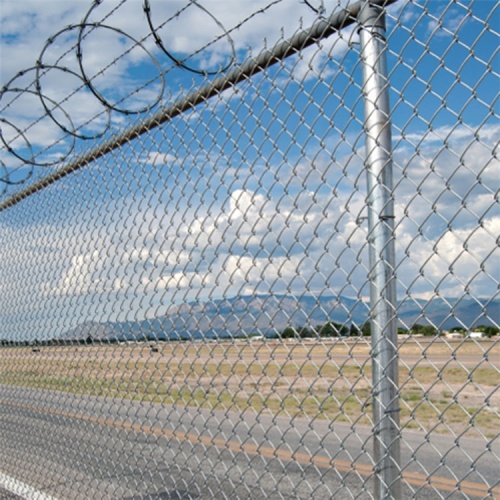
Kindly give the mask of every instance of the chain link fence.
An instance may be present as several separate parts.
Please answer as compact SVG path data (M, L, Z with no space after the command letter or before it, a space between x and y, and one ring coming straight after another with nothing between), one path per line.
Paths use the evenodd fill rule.
M500 136L498 98L500 13L496 1L351 0L163 1L102 0L92 2L2 3L0 114L0 496L7 498L489 498L500 498L500 409L498 140Z

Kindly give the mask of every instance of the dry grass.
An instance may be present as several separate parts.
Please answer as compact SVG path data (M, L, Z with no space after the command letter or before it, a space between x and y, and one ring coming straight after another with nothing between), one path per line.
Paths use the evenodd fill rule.
M293 416L313 416L347 422L370 423L371 385L370 345L364 340L357 342L332 341L323 343L269 342L237 343L204 343L160 344L156 353L147 344L135 345L41 347L38 353L29 348L5 348L0 351L0 379L2 384L48 389L101 396L127 398L161 403L240 411L249 409ZM399 378L401 393L401 422L404 427L442 432L461 432L468 427L470 433L480 432L492 437L500 427L500 396L496 390L500 382L500 343L491 341L452 343L440 341L405 341L399 348L400 365Z

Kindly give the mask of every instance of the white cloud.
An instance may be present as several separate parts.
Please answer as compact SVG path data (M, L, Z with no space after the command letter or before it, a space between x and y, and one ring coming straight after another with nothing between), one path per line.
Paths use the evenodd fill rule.
M337 62L343 59L353 45L359 44L359 36L355 26L350 26L330 37L301 51L297 56L292 58L286 64L287 69L294 80L300 84L312 81L320 77L326 80L338 72ZM285 75L280 77L278 84L287 84Z
M442 15L438 18L431 19L428 23L427 30L428 35L439 38L455 34L458 27L463 26L468 20L468 13L466 9L451 8L447 8Z
M171 165L178 163L178 158L174 155L170 153L163 153L156 151L148 151L146 158L143 160L146 164L150 164L154 166Z
M97 275L100 267L98 251L94 251L88 254L81 254L72 258L71 266L66 273L62 280L60 292L67 294L78 294L87 293L91 290L98 293L102 291L100 284L101 283Z
M162 293L165 301L177 301L189 296L229 295L269 287L282 292L289 286L331 287L331 291L348 288L352 291L362 289L366 280L367 263L366 222L356 220L366 214L365 205L364 180L351 185L351 190L317 191L333 178L325 163L316 177L309 176L307 191L299 177L308 175L306 161L280 174L279 184L289 177L297 177L300 190L286 194L240 187L229 188L235 180L229 176L220 186L227 195L216 200L214 192L205 192L206 184L198 182L195 176L203 176L200 170L190 171L193 193L186 200L180 192L170 193L170 197L161 201L162 193L153 193L147 204L134 197L121 199L101 211L102 216L93 219L91 228L75 232L78 236L64 243L65 252L73 259L56 263L64 269L53 292L65 295L132 291L147 303ZM498 229L498 209L493 194L486 192L491 179L485 180L485 189L470 197L461 213L461 201L455 194L434 213L429 209L440 194L462 189L464 181L446 156L437 157L432 167L442 175L435 176L425 162L402 164L405 151L396 154L396 163L405 169L405 177L398 180L396 192L396 237L398 253L398 273L401 286L411 286L412 293L424 295L439 287L442 295L451 295L470 282L478 295L486 295L491 287L491 278L481 278L481 267L486 265L489 275L494 275L492 251ZM464 175L493 175L496 166L490 163L485 173L483 166L487 156L487 144L476 141L483 154L471 155ZM457 130L458 139L453 138L455 158L464 157L462 152L473 148L470 135ZM156 166L175 161L171 154L152 150L143 161ZM422 155L436 156L432 149L440 150L442 146L433 139L421 144ZM251 176L263 176L274 166L268 165L265 169L245 172L246 184ZM82 252L82 241L91 241L86 252ZM192 169L198 162L192 159L188 163ZM478 226L478 217L482 217L482 226ZM346 171L336 164L336 171Z
M52 1L42 3L37 0L25 0L21 2L2 2L2 8L0 12L0 21L1 29L0 47L2 54L9 54L9 57L3 57L0 72L2 85L21 70L33 66L36 61L37 53L33 50L34 46L41 49L43 43L60 29L69 24L76 23L81 19L89 4L85 1L64 2Z
M404 258L398 272L401 283L405 288L411 286L411 296L431 298L436 292L442 297L457 297L462 295L466 288L473 297L486 297L491 295L500 279L500 274L497 263L500 256L496 242L496 236L500 229L500 216L483 221L483 226L467 229L446 230L436 241L420 236L413 236L407 235L407 241L411 239L411 243L406 247L408 256Z
M141 2L130 1L126 2L110 1L95 3L85 1L65 2L40 2L29 0L20 3L9 2L2 6L0 50L10 56L3 61L0 76L0 81L4 84L20 71L33 67L43 49L42 63L49 66L55 64L70 71L46 68L39 82L48 107L54 108L53 116L60 125L71 131L75 128L79 137L87 138L106 133L109 124L115 132L124 128L124 118L115 113L110 117L105 105L86 87L82 87L81 70L77 60L78 28L69 29L65 27L79 23L91 9L88 23L103 22L103 26L90 26L84 29L81 44L81 60L85 75L100 98L119 109L132 111L147 110L166 99L172 90L176 96L179 84L185 85L192 75L178 70L173 62L159 50L150 31ZM289 36L304 22L313 22L315 15L302 1L295 0L294 8L290 8L290 2L226 0L207 4L187 4L183 1L163 2L151 1L153 23L158 27L167 19L166 29L160 28L158 33L168 50L182 58L193 52L202 51L191 63L203 69L218 67L226 58L232 47L223 31L228 29L237 51L251 47L257 53L261 48L263 35L267 36L272 43L284 35ZM16 107L3 108L2 113L14 120L14 125L29 132L28 139L33 146L48 146L52 149L39 161L46 161L48 157L55 158L61 148L51 145L51 139L59 140L64 133L41 109L41 116L33 116L34 107L22 108L18 100ZM35 72L31 70L12 84L19 88L34 87ZM159 76L160 64L168 86L163 96L162 80ZM127 34L142 43L138 47ZM226 97L230 98L236 94L228 91ZM154 59L150 58L146 50L154 54ZM281 21L286 28L284 33L281 28ZM223 36L213 44L212 39ZM7 104L3 98L2 107Z
M288 37L297 30L301 22L312 23L316 16L304 3L298 0L283 2L228 0L206 3L186 5L184 1L159 2L152 0L151 4L152 20L165 47L180 58L203 49L203 64L216 68L222 59L226 59L231 47L223 30L228 30L237 50L253 47L254 52L259 52L265 36L271 44L283 36ZM54 1L41 3L35 0L27 0L20 3L3 2L0 21L2 28L2 52L6 49L17 56L7 58L2 66L3 83L21 69L33 66L38 54L33 53L33 47L40 47L45 41L70 24L78 24L92 6L92 12L87 22L101 22L131 35L164 62L169 61L156 46L142 8L142 2L131 1L125 2L107 1L97 5L82 0L69 3ZM121 52L126 37L117 38L110 29L100 28L94 30L84 43L98 46L100 50L84 51L89 74L94 74L96 69L105 67L104 62L112 60ZM144 59L145 54L135 51L125 60L136 63ZM271 9L259 15L258 13L272 3ZM54 60L49 57L46 64L53 64ZM100 49L106 41L106 52ZM220 42L210 43L219 38Z

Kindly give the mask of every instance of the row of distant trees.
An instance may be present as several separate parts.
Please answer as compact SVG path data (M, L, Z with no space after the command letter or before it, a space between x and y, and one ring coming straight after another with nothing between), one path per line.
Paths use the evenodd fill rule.
M344 337L367 337L371 335L371 330L370 323L366 322L360 325L353 323L349 325L333 322L328 322L318 326L296 327L287 327L274 338L291 339L323 338ZM94 344L96 343L109 344L126 341L123 339L113 338L95 339L90 334L88 337L80 339L73 339L25 340L18 341L14 340L0 340L0 346L30 346L34 347L45 346ZM432 337L443 335L442 331L431 325L422 325L417 323L408 329L398 328L398 334L422 335ZM473 330L482 332L484 336L490 338L500 333L500 328L488 325L479 325ZM137 342L158 340L167 341L167 338L157 339L154 336L135 339ZM465 328L456 326L448 331L461 333L465 335L468 331ZM169 340L187 340L189 339L171 339ZM244 338L244 335L239 335L238 338ZM224 339L229 340L231 336Z
M280 337L284 339L299 338L311 338L348 337L371 336L371 330L370 323L366 322L359 326L353 323L348 326L347 325L334 322L329 322L322 325L302 327L297 328L293 327L287 327L281 332ZM438 336L444 332L431 325L424 325L416 323L408 329L402 328L398 328L398 334L405 335L412 334L410 335ZM500 329L494 326L481 325L474 328L474 331L481 331L485 336L490 338L500 333ZM457 332L466 335L467 329L458 326L448 330L451 332Z
M100 339L94 339L91 335L86 338L78 339L52 339L40 340L36 339L32 340L8 340L4 339L0 340L0 346L29 346L33 347L52 346L66 346L75 345L92 344L97 342L110 344L119 342L118 338Z
M488 325L480 325L476 327L475 326L474 331L478 331L483 333L486 337L490 338L499 334L500 334L500 328L494 326ZM466 334L468 330L462 327L455 327L450 329L450 332L456 332L464 334Z
M349 326L334 322L328 322L324 324L316 326L294 327L287 327L281 332L279 336L284 339L303 338L332 337L365 336L370 336L370 327L369 323L363 323L363 325L359 326L353 323Z

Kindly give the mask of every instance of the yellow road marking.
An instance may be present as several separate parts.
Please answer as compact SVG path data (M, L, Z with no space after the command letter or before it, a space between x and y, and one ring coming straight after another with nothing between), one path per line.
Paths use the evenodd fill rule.
M364 464L358 464L338 459L332 459L322 456L315 456L305 453L295 452L247 443L243 443L205 436L113 419L52 409L48 409L26 404L2 401L1 404L8 406L25 409L36 412L84 421L121 430L137 432L183 442L213 446L219 449L276 459L298 463L302 465L313 465L324 468L332 468L340 472L355 473L367 477L374 475L373 466ZM466 481L459 481L438 476L428 476L418 473L404 471L402 475L404 481L414 486L425 487L431 487L446 491L459 491L466 495L479 496L484 497L489 494L491 498L500 499L500 487L491 488L484 484Z

